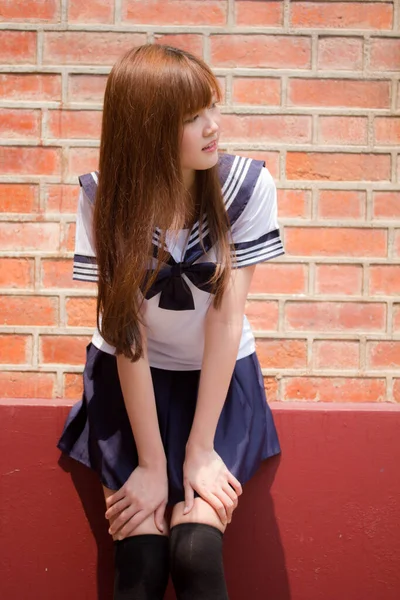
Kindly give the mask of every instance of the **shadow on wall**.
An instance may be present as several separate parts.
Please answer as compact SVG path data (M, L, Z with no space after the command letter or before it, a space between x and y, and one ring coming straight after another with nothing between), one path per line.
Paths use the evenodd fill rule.
M224 551L224 560L230 600L243 600L243 598L279 598L279 600L291 600L286 570L284 554L270 491L280 460L280 456L276 456L265 462L256 474L246 485L233 519L225 534ZM111 600L113 586L113 546L111 538L107 531L109 522L104 518L105 506L102 488L96 474L77 462L62 454L57 462L64 472L69 473L85 514L97 547L97 600ZM170 580L165 600L171 600L175 598L172 585ZM73 562L73 552L71 558L71 572L80 567Z

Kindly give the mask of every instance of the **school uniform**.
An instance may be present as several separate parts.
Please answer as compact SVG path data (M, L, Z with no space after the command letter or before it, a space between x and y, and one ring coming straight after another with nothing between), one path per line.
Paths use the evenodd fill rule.
M183 481L183 465L186 445L194 415L204 346L204 322L208 308L213 299L208 282L215 268L216 252L208 235L207 222L202 227L203 247L200 242L199 222L189 231L167 232L166 243L170 256L144 300L144 317L147 334L148 354L155 395L160 431L166 455L169 484L169 505L184 500ZM116 491L122 486L138 463L137 453L119 382L114 348L106 343L97 329L87 349L87 357L83 375L84 391L82 400L73 406L57 446L68 455L96 471L104 485ZM235 367L216 431L214 446L229 470L244 484L256 471L262 461L280 452L279 442L271 411L266 401L262 374L256 354L254 337L245 315L242 333ZM233 268L239 268L269 260L283 254L277 219L276 187L263 162L234 155L222 154L218 164L222 191L231 227ZM93 212L97 183L97 172L79 177L81 186L77 220L73 278L82 281L97 281L97 271L92 228ZM160 229L155 229L153 236L154 249L160 245Z

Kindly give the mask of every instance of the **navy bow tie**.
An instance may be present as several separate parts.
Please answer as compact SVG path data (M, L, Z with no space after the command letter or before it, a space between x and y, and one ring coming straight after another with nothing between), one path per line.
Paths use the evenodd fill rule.
M183 274L199 289L212 294L213 288L209 281L215 273L216 265L209 262L193 264L188 262L175 263L177 264L167 265L160 269L156 279L146 294L146 299L149 299L161 292L159 303L159 307L163 309L179 311L184 310L195 310L194 301L191 290L182 275ZM152 275L155 271L149 271L148 276Z

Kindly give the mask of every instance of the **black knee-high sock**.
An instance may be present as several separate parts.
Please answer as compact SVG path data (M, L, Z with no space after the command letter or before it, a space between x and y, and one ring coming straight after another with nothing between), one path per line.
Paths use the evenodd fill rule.
M170 538L170 566L171 574L178 600L228 600L228 596L224 574L222 553L223 533L216 528L209 525L197 523L185 523L171 527Z
M114 563L115 567L114 588L114 600L162 600L167 586L169 574L169 560L168 537L154 534L148 534L129 537L122 540L114 542Z

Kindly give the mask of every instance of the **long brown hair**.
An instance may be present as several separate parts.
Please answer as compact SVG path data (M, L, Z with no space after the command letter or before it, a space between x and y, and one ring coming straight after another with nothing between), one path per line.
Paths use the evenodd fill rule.
M97 305L97 323L104 340L115 347L117 354L123 354L135 361L143 356L143 343L140 327L140 309L143 298L157 275L157 269L152 278L145 278L152 254L152 236L155 228L160 227L162 231L157 257L159 268L169 255L163 248L166 230L178 219L195 208L200 224L207 220L211 241L217 247L218 267L213 281L215 294L214 305L219 308L231 267L229 242L227 238L228 221L222 195L217 166L203 171L196 171L196 207L189 206L180 165L180 142L182 137L184 117L211 105L213 94L220 100L220 90L215 76L203 61L187 52L167 46L148 44L133 49L124 55L114 66L108 78L104 99L99 168L100 173L94 212L94 232L99 275Z

